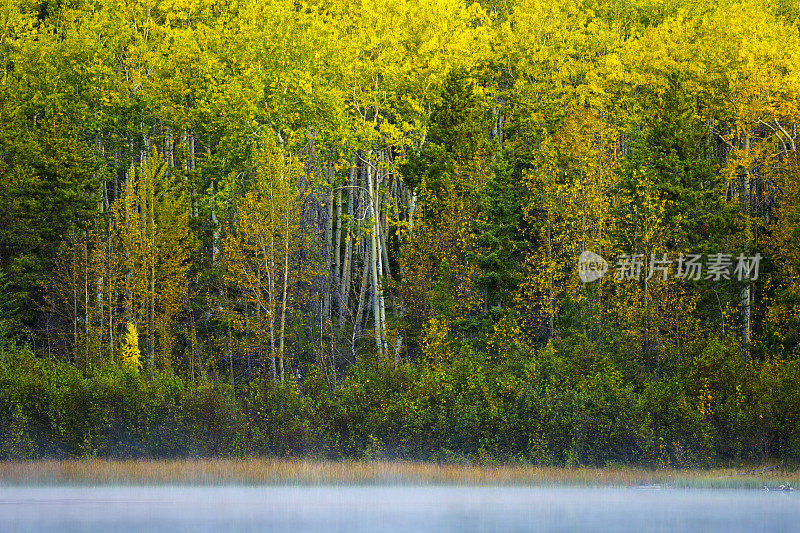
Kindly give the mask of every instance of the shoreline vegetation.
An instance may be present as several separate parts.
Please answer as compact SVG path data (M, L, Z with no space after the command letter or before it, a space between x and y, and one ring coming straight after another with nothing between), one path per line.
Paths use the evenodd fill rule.
M45 461L7 464L6 479L163 480L357 482L586 482L595 478L625 485L684 482L758 486L762 478L702 469L765 464L800 465L800 4L790 0L367 1L223 0L162 1L8 0L0 12L0 461ZM259 462L253 457L353 462ZM181 458L208 458L207 462L164 462Z
M440 463L395 461L323 461L265 458L229 459L128 460L111 460L88 458L72 460L12 461L0 462L0 486L27 485L258 485L453 485L488 486L695 488L794 490L793 486L800 486L800 471L778 465L749 468L691 469L652 469L629 467L552 467L525 465L464 465Z
M471 355L436 365L422 363L390 369L363 363L353 366L331 391L319 373L275 387L268 379L254 381L234 392L218 382L190 382L170 372L144 373L110 365L85 375L71 364L34 357L27 349L0 351L0 461L70 460L90 457L111 460L174 460L178 458L313 458L320 461L398 461L402 464L499 465L533 465L547 467L604 467L612 465L655 469L698 469L769 464L797 465L800 454L798 363L734 365L736 354L706 351L702 360L726 363L720 381L698 391L692 388L697 369L690 369L681 381L653 380L639 390L625 383L620 374L607 368L578 381L566 370L568 358L550 349L493 363Z

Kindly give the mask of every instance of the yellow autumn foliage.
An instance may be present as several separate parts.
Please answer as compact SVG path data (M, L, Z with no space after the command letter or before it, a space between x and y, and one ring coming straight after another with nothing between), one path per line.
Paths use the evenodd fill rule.
M122 343L122 348L121 363L123 367L132 369L138 372L142 366L139 347L138 344L138 332L135 324L131 322L128 322L126 331L123 336Z

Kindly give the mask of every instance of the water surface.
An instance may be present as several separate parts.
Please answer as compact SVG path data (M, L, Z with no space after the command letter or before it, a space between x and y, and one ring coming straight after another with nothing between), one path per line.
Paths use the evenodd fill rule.
M546 531L661 532L682 531L736 532L767 531L800 531L800 494L745 490L698 490L639 488L544 488L444 487L126 487L0 487L0 531L71 532L161 532L338 531L436 532L489 531Z

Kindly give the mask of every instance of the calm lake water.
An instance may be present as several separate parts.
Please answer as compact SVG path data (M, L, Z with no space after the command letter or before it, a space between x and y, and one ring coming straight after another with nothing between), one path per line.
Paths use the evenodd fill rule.
M166 533L217 531L383 531L409 533L419 532L506 531L601 531L605 532L738 531L800 531L800 494L738 490L691 490L639 488L509 488L481 487L224 487L0 487L0 531L73 532L111 531L115 533L149 531Z

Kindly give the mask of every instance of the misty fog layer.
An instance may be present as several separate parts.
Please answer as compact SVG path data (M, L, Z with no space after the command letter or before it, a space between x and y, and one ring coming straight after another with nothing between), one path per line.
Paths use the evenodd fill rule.
M405 533L420 531L622 531L626 532L669 531L699 531L714 532L789 531L800 520L800 508L796 494L745 490L687 490L648 488L508 488L484 487L223 487L17 487L0 489L0 518L6 531L75 532L84 531L153 531L186 532L215 531L393 531Z

